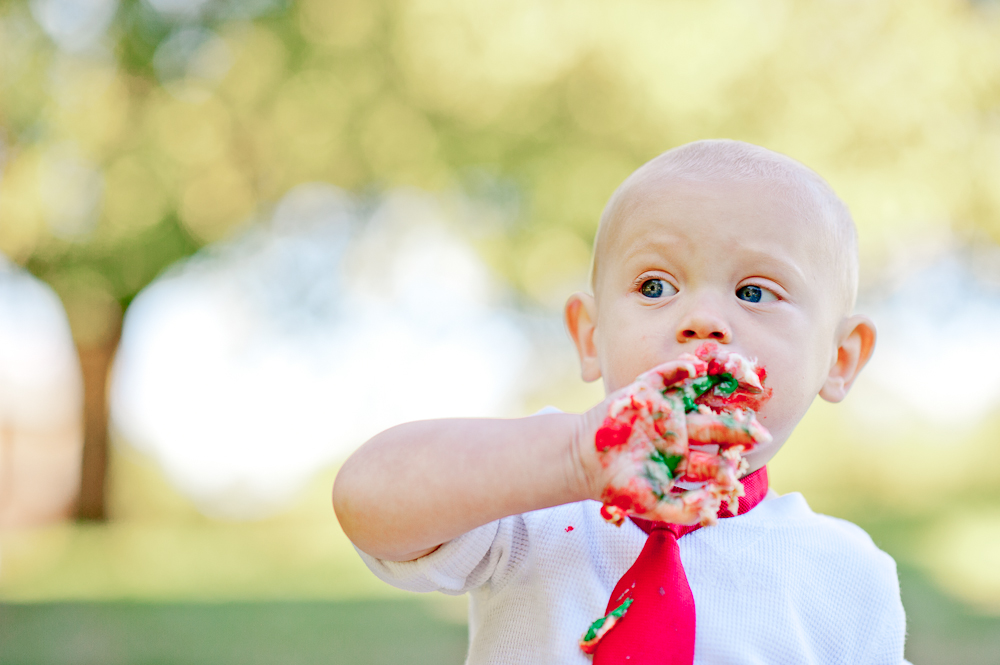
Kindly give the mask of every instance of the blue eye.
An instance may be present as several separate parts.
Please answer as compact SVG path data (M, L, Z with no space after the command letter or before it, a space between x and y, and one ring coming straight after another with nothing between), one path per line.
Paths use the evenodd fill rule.
M663 279L655 278L645 280L640 287L640 293L645 297L655 299L670 295L674 295L679 291L669 282Z
M738 288L736 292L737 297L744 301L752 303L769 302L777 300L777 298L770 290L754 285L748 285Z
M758 286L748 285L737 290L737 297L743 300L756 303L761 301L762 291Z

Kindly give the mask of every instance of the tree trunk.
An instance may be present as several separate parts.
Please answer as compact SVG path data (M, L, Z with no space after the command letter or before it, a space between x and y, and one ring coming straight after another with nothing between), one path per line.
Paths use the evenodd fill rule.
M117 324L107 336L96 343L77 346L81 364L84 388L84 442L81 466L81 481L77 509L77 518L83 520L106 520L105 501L105 483L107 471L108 445L108 419L107 384L109 372L121 332L120 319Z

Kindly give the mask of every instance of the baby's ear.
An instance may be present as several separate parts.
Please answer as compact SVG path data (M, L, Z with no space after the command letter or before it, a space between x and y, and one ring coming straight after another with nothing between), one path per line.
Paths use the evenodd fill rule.
M846 397L853 383L870 358L875 346L876 334L874 323L865 316L855 315L845 319L838 330L837 349L837 357L830 369L828 376L819 393L822 398L829 402L840 402Z
M565 322L568 330L577 348L581 366L581 376L584 381L589 382L596 380L602 376L594 338L596 327L596 305L593 295L579 292L570 296L565 307Z

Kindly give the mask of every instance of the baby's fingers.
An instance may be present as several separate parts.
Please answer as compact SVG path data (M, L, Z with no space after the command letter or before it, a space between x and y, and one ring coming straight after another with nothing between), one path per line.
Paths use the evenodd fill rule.
M749 448L756 444L769 442L771 438L770 433L757 421L754 412L736 409L731 413L694 412L686 415L687 437L691 443L718 444L724 447L735 445L742 445Z
M692 525L700 522L702 518L702 508L700 502L685 502L680 495L670 495L661 500L650 511L636 516L652 521L666 522L681 525Z

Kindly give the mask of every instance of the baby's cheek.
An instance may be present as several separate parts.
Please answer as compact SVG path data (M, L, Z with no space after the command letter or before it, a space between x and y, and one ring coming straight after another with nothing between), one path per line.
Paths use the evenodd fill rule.
M773 391L771 398L765 403L757 413L757 419L772 435L774 443L758 448L762 451L784 442L807 411L818 391L811 393L809 387L805 386L802 377L783 377L769 372L767 380Z

